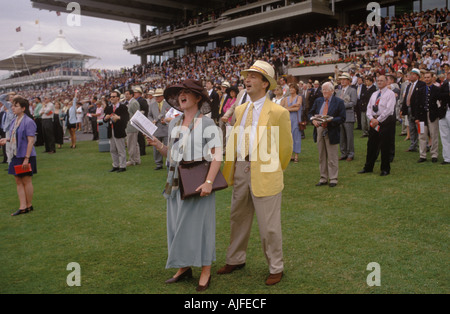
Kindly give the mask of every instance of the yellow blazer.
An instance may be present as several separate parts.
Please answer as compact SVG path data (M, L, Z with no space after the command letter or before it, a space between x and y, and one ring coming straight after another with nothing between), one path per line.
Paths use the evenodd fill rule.
M258 123L257 132L252 148L251 173L251 186L253 194L258 197L272 196L281 192L284 187L283 172L289 164L293 149L293 141L291 131L291 124L289 111L267 98L262 107ZM238 134L243 131L240 125L248 103L236 107L235 114L236 118L236 122L230 134L226 148L226 157L223 172L225 178L230 186L234 184L234 172L237 155Z

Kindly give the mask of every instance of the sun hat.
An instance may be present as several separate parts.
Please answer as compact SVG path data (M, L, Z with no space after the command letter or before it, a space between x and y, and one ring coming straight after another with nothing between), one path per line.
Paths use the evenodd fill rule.
M352 79L349 73L345 72L343 73L339 76L339 79L345 79L352 80Z
M206 114L211 112L211 100L208 94L200 81L198 81L191 79L186 79L186 80L178 84L169 87L164 90L164 97L167 102L175 109L179 111L183 112L180 105L178 101L178 96L181 90L186 89L202 97L200 110L202 114Z
M152 95L155 97L162 96L164 95L164 90L160 88L156 89Z
M278 86L277 81L273 78L275 77L275 73L274 69L270 64L266 62L261 60L257 60L250 68L245 70L241 71L241 75L245 78L246 78L249 72L256 72L261 74L269 81L270 85L269 90L273 90Z
M412 73L416 74L420 76L421 74L419 69L415 68L413 68L410 73Z
M139 93L143 94L143 92L141 88L142 87L136 86L134 88L133 86L133 91Z

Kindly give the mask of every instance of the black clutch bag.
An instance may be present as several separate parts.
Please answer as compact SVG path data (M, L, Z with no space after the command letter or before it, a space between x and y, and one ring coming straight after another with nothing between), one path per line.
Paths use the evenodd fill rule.
M185 162L181 161L178 167L179 179L180 180L179 184L181 196L181 200L194 196L200 196L200 191L195 190L206 181L206 178L210 168L211 163L207 161L203 160L204 161ZM228 185L223 175L220 170L219 170L213 183L212 191L216 191L226 189Z

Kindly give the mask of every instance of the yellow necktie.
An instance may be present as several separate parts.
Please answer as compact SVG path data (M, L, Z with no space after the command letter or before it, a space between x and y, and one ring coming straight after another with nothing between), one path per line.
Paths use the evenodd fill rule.
M161 112L163 104L163 102L162 100L159 104L158 102L159 112Z
M221 101L220 99L220 103L219 114L220 112L221 114L222 110L224 103L225 97L222 96Z
M253 115L253 111L254 105L255 104L251 103L247 113L246 119L244 127L245 133L245 143L244 158L248 156L249 154L250 135L251 129L247 131L247 128L252 126Z

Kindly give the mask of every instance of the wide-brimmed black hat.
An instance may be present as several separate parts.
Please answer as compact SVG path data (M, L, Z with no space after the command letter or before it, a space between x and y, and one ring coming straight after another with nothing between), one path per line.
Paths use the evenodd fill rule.
M200 110L202 114L206 114L211 112L211 100L207 92L200 81L188 79L181 83L169 87L165 89L164 93L164 97L168 104L177 110L183 112L178 101L178 96L181 90L186 89L199 95L202 96L201 105Z

